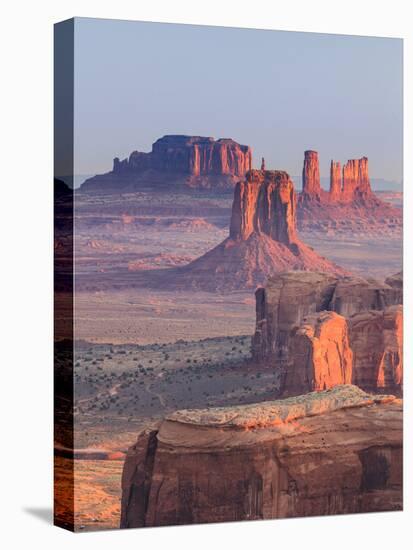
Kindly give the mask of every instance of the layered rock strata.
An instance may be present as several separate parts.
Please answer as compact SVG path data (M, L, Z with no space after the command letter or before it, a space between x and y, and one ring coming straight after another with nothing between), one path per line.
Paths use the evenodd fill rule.
M340 162L334 162L332 159L330 169L330 201L336 202L340 200L342 188L342 182L341 167Z
M346 274L345 270L319 255L312 249L299 240L296 231L296 198L293 184L287 173L282 171L252 170L247 173L246 179L236 185L230 225L229 237L216 247L186 266L166 274L168 278L160 284L184 289L191 288L222 291L255 288L277 272L287 270L317 270L342 275Z
M284 381L284 393L291 395L297 395L301 393L324 390L342 384L348 384L352 383L353 354L349 341L348 326L345 318L333 312L324 311L304 317L302 324L292 332L290 343L290 355L291 367L286 370Z
M305 151L304 162L302 177L302 193L306 198L319 200L321 192L318 153L315 151L309 150Z
M270 278L266 287L256 290L256 329L252 342L253 359L279 370L281 379L281 392L287 396L331 387L337 384L352 382L368 390L402 392L403 373L402 350L402 320L401 291L385 283L353 277L336 277L332 274L304 272L286 272Z
M128 450L122 478L121 528L280 518L402 509L402 402L391 396L381 397L367 394L353 386L338 386L331 390L283 400L229 408L177 411L161 422L157 430L141 432L136 443Z
M403 313L401 304L389 307L381 311L369 311L356 314L349 319L350 337L351 347L353 351L353 366L354 372L353 383L363 388L392 390L397 391L402 387L403 381Z
M138 183L158 184L180 181L187 186L198 187L231 187L252 168L252 153L250 147L239 144L231 139L221 139L215 140L211 137L176 135L166 135L155 142L152 147L152 151L148 153L133 151L128 158L122 160L115 158L113 162L113 170L107 174L91 178L82 185L82 190L86 191L96 189L116 186L120 188L131 187Z
M303 169L303 187L297 201L297 220L299 230L303 232L327 232L331 234L360 233L365 235L382 233L388 235L392 235L400 233L402 221L402 210L379 199L372 191L369 178L367 157L348 160L341 169L340 162L331 161L330 170L330 187L328 191L321 188L320 183L318 155L316 151L306 151Z

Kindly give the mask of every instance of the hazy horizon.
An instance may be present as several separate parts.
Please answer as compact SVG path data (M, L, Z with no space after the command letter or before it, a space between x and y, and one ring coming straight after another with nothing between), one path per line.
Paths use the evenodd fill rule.
M397 39L173 24L75 18L75 174L97 174L111 170L114 157L126 158L133 150L150 151L153 141L166 134L180 134L228 137L253 148L253 165L259 168L261 157L265 157L267 167L286 170L293 176L300 175L305 149L316 149L319 153L321 174L328 177L331 158L345 163L349 158L369 157L370 177L402 182L402 39Z

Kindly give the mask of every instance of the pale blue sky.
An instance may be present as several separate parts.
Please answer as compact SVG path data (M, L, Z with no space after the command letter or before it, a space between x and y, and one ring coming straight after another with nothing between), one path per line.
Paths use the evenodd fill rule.
M133 150L149 151L153 141L165 134L188 134L230 138L252 147L255 166L259 165L261 156L265 157L267 167L286 170L293 176L301 172L304 149L319 150L321 175L328 175L331 158L342 161L367 155L369 159L371 176L396 181L402 180L402 41L398 39L362 37L277 31L75 18L75 173L80 174L102 173L111 169L113 156L126 157Z

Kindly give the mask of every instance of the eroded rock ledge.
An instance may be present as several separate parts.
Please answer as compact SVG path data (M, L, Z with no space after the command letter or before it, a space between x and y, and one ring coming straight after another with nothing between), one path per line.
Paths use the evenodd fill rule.
M276 274L268 280L266 287L256 290L256 330L252 342L252 353L255 361L279 370L281 382L280 392L285 395L294 395L326 389L338 384L354 383L368 391L396 393L401 396L403 380L403 313L402 308L403 290L401 273L388 278L384 282L352 276L340 277L328 273L295 271Z
M366 393L354 386L344 385L329 390L288 399L238 407L179 411L167 417L156 430L140 432L136 443L128 451L123 474L121 528L132 527L276 518L402 509L402 401L392 396L377 396Z

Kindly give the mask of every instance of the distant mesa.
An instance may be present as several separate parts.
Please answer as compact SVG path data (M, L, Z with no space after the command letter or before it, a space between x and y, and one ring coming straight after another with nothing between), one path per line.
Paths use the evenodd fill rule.
M338 275L345 275L346 271L319 255L311 248L299 240L296 230L296 198L294 186L288 174L284 171L258 170L250 170L243 181L238 182L235 188L230 226L229 237L213 249L187 265L179 268L173 273L166 273L168 279L165 284L184 289L192 288L213 291L217 290L222 291L255 288L277 272L288 270L317 270Z
M340 162L332 160L330 166L330 186L328 191L324 190L320 184L319 158L316 151L309 150L305 151L302 178L303 187L298 199L297 208L298 229L312 231L317 230L337 232L349 230L354 231L370 231L374 227L379 230L394 229L401 229L402 217L401 210L379 199L372 190L369 177L367 157L348 160L342 168Z
M128 158L121 160L115 157L112 171L106 174L96 176L85 181L81 187L82 191L101 190L133 190L142 186L181 184L188 187L207 188L233 189L234 185L252 168L252 153L250 147L238 143L231 139L215 139L211 137L176 135L166 135L156 141L152 146L152 151L148 153L136 151L132 152Z

